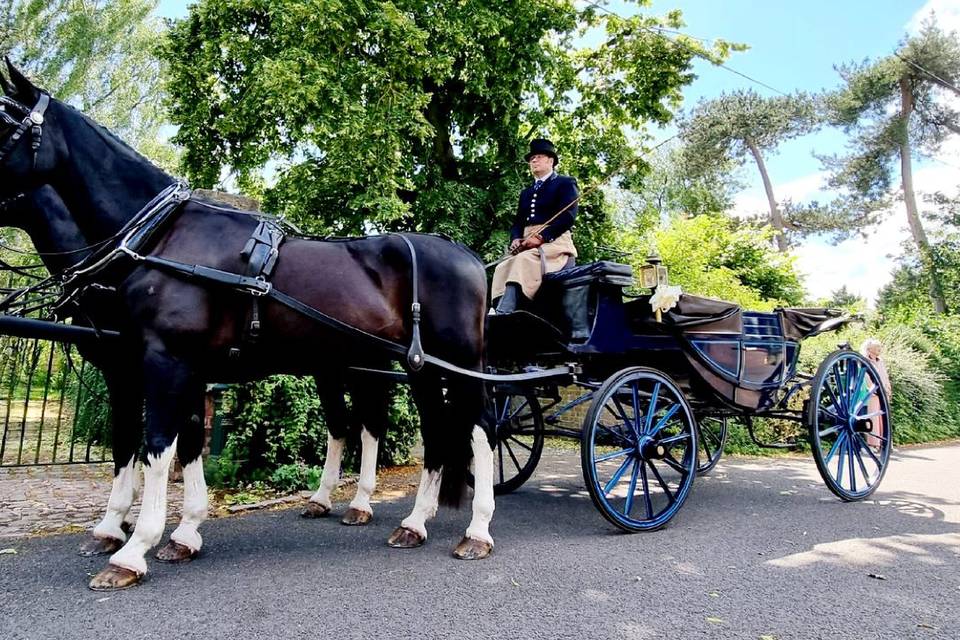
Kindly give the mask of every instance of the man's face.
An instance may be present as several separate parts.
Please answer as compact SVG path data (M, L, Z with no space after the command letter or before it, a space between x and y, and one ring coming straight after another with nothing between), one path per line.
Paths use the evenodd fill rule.
M528 165L532 173L539 178L549 174L553 169L553 161L551 157L544 154L533 154L528 161Z

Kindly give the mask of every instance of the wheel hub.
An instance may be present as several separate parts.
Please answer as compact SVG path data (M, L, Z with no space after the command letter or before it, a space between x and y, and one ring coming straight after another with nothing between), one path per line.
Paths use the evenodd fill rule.
M658 459L663 457L666 453L666 448L657 442L650 436L642 436L638 444L637 449L639 456L644 459Z

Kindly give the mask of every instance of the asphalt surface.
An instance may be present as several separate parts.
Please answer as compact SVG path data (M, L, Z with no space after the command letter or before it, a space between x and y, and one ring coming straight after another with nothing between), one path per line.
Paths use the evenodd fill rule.
M499 499L492 532L498 543L491 559L464 563L449 556L468 521L469 511L441 510L422 549L398 551L384 546L387 536L412 506L412 497L375 505L375 522L362 529L342 527L336 519L302 520L294 509L211 521L204 525L205 553L190 565L170 566L151 561L148 581L130 590L108 594L90 592L85 582L105 561L77 557L78 534L3 542L18 553L0 555L0 638L7 640L54 638L467 638L754 638L759 639L960 638L960 445L900 450L874 500L842 504L822 484L811 459L724 459L709 477L699 478L679 515L662 531L630 535L617 533L595 510L583 487L576 451L547 451L536 475L516 493Z

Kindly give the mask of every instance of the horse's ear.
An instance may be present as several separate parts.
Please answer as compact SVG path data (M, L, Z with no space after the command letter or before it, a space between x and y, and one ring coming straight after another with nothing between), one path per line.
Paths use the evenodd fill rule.
M39 99L39 91L13 64L8 57L5 57L6 65L12 84L4 80L3 85L4 90L12 97L16 96L26 102L32 103Z

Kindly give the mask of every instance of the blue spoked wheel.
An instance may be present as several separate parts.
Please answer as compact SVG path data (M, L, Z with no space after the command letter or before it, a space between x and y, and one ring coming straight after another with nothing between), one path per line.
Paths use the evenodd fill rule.
M586 485L595 505L605 518L621 529L632 532L652 530L662 527L677 513L691 490L698 463L698 431L692 410L679 387L665 374L649 368L633 367L621 371L606 380L596 393L584 422L581 446L582 469Z
M819 471L827 486L834 494L846 501L862 500L874 492L883 478L892 449L892 427L888 398L876 371L864 356L850 350L839 350L829 355L821 364L811 384L811 394L807 409L806 419L812 451Z

